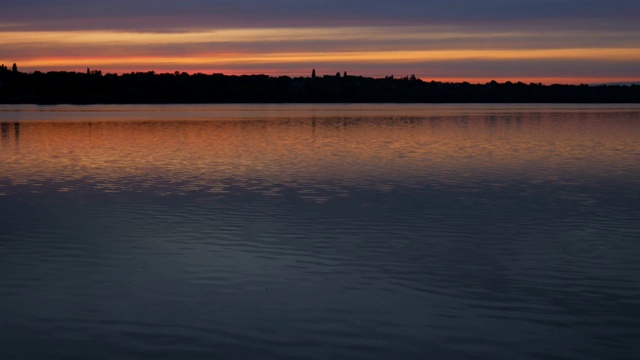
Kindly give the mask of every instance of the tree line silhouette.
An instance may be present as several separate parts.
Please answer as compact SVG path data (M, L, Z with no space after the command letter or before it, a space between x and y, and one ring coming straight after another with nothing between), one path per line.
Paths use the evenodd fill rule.
M419 80L415 76L374 78L341 74L318 76L314 68L310 77L300 77L256 75L190 74L183 72L168 73L142 72L103 75L101 71L88 69L84 72L66 72L62 71L23 73L14 64L10 69L4 65L0 66L0 103L70 104L125 103L299 103L346 102L473 103L640 103L640 85L545 85L538 83L507 82L503 83L492 81L486 84L454 83Z

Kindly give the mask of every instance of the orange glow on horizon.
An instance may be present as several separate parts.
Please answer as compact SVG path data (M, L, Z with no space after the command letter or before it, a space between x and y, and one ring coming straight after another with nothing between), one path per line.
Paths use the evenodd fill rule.
M440 77L428 78L422 77L421 80L428 82L432 81L457 83L466 82L473 84L485 84L489 82L494 81L501 83L509 82L516 83L520 82L525 84L538 83L545 85L560 84L574 85L587 84L602 84L619 83L634 82L634 79L632 79L621 77L467 77L462 76L458 77ZM640 79L636 82L640 83Z
M585 31L475 31L465 27L421 26L393 27L259 28L187 29L162 32L108 31L0 31L0 45L6 53L15 54L11 60L0 59L5 64L17 63L22 71L82 71L87 67L113 73L148 71L164 72L185 71L191 73L259 74L299 76L308 74L311 68L356 71L364 76L379 77L391 74L402 76L413 74L425 80L483 82L494 80L552 83L624 82L640 80L640 72L634 73L634 63L640 63L639 35L632 33ZM601 41L600 38L611 38L617 41ZM573 62L587 65L572 67ZM508 74L499 74L506 69L510 70ZM475 67L473 61L484 65Z
M450 51L418 51L372 52L301 53L265 54L215 54L185 58L171 57L122 57L118 58L100 57L82 57L33 58L19 62L21 68L39 69L64 68L81 70L88 67L114 73L141 72L151 71L172 73L176 71L192 73L221 73L232 75L257 74L299 76L307 76L311 68L334 68L342 73L343 69L356 68L358 64L383 64L389 62L400 64L423 64L470 59L491 60L597 59L606 59L613 58L640 61L640 49L558 49L556 50L496 50L474 51L470 50ZM517 82L517 81L549 84L554 83L567 83L571 84L636 81L639 79L616 76L592 76L588 77L568 76L547 76L543 77L521 76L469 76L464 74L444 76L417 74L423 81L430 81L484 83L492 80ZM275 68L268 66L286 64L287 70ZM387 74L366 74L362 76L382 77ZM238 65L243 65L247 69L238 69ZM401 73L397 76L411 75Z
M339 62L344 63L382 63L389 61L404 63L419 62L431 62L453 60L531 60L557 59L570 60L601 59L634 60L640 61L640 49L626 48L610 48L608 49L562 49L500 50L444 50L422 51L375 51L353 52L332 52L266 53L219 54L198 55L190 57L71 57L39 58L25 59L19 63L24 66L31 67L40 66L44 67L57 66L81 66L85 64L148 66L167 64L184 65L198 65L267 64L279 63L294 64L311 64Z

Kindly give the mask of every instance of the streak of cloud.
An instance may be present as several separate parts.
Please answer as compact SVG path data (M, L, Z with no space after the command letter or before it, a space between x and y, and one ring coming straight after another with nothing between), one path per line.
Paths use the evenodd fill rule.
M594 0L489 0L470 2L466 0L431 1L407 0L388 1L374 0L259 1L255 0L186 0L179 3L167 0L60 1L25 0L6 4L0 14L0 63L18 62L22 71L47 70L82 70L87 66L113 72L157 70L285 74L306 73L309 67L339 71L345 68L370 76L401 71L415 74L423 78L448 76L459 79L487 76L539 77L577 79L582 78L640 78L640 24L635 20L640 13L640 2L625 0L600 1Z

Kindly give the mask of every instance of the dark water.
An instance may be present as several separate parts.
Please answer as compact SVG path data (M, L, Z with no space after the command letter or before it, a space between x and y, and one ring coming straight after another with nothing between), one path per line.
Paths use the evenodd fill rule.
M511 106L329 105L230 106L180 106L0 107L0 359L428 359L638 359L640 354L640 106Z

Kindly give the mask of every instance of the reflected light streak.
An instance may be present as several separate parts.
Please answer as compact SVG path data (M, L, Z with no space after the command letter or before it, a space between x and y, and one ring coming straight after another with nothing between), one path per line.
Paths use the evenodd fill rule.
M41 122L22 121L19 144L2 138L5 154L0 161L5 171L0 177L4 182L51 184L55 182L86 181L123 190L128 186L140 186L140 181L161 177L177 191L180 186L202 189L223 186L227 178L240 182L258 177L273 185L305 183L313 179L356 179L399 178L408 183L410 178L420 182L431 176L424 169L452 174L446 179L458 179L457 175L470 173L479 176L507 173L519 173L530 177L530 167L535 167L542 180L557 167L572 169L576 175L592 172L593 168L607 168L614 160L622 168L635 168L638 160L637 127L632 120L620 120L614 126L595 115L586 120L581 113L563 115L564 122L557 122L555 113L520 114L495 112L489 115L447 115L446 108L429 118L405 124L389 118L368 118L322 117L323 111L313 111L315 127L309 118L291 119L288 113L278 114L285 119L226 120L194 121L187 118L216 112L203 107L200 113L184 113L184 121L169 121ZM105 115L115 120L129 113L109 112ZM91 112L80 112L73 116L91 119ZM589 162L573 160L575 154L589 157ZM595 140L599 141L597 147L586 147Z

